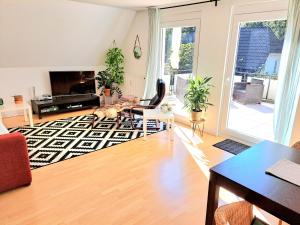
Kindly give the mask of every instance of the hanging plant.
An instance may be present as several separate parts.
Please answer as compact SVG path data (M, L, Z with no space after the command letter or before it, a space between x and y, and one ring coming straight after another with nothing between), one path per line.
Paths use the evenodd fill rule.
M137 34L136 38L133 51L134 55L134 56L136 59L140 59L142 55L141 45L140 42L139 37Z
M110 48L107 53L105 62L107 67L107 71L111 76L114 83L119 84L119 85L124 83L124 56L121 49L115 46L115 40L113 44L114 45L113 48Z

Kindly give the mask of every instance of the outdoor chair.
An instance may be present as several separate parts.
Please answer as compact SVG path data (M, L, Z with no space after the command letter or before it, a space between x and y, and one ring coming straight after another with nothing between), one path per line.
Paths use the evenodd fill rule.
M247 104L260 104L262 101L263 96L264 88L263 80L252 78L251 82L238 82L234 83L233 98L233 100L241 103L246 105Z

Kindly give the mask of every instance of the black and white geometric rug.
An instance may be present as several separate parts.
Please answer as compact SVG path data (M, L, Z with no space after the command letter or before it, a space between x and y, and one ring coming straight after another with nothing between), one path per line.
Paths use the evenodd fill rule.
M92 117L90 114L85 116L80 116L37 124L32 127L27 126L23 127L9 129L9 132L21 132L26 137L28 146L31 169L34 169L75 157L106 148L115 145L139 138L143 136L143 132L141 129L132 129L132 128L127 118L123 118L121 126L117 129L116 119L100 118L92 130L90 124ZM148 130L147 134L152 134L166 129L165 124L161 123L161 127L160 130L151 129L156 127L156 122L154 121L148 121L147 127L151 130ZM143 121L141 120L135 124L137 128L143 128Z

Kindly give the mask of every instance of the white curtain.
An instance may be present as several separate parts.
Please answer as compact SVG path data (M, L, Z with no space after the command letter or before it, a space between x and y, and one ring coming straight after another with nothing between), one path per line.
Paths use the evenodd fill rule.
M295 119L297 107L299 99L300 87L300 0L290 0L289 5L288 16L287 29L284 46L283 50L279 74L279 88L278 93L276 99L276 104L274 118L274 127L275 141L289 146L291 137Z
M162 44L161 41L160 16L160 12L159 8L150 8L148 9L149 19L149 46L148 63L146 79L145 85L144 98L147 99L154 97L156 93L156 82L158 78L161 78L161 48Z

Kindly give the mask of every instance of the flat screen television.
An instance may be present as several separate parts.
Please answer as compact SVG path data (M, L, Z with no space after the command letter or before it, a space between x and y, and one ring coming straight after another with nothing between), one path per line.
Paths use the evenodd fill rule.
M95 72L93 71L49 71L51 86L53 96L69 95L94 94L96 93L95 78Z

